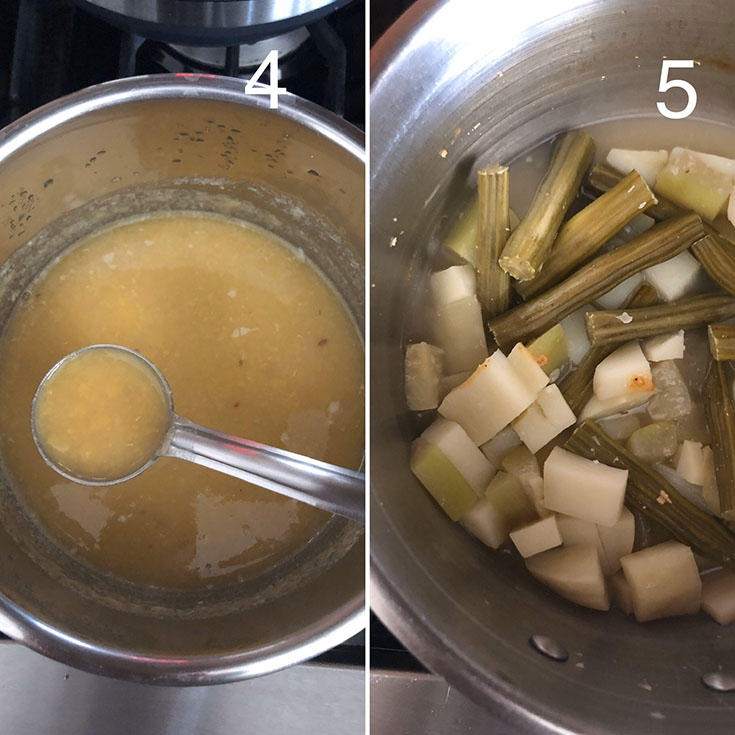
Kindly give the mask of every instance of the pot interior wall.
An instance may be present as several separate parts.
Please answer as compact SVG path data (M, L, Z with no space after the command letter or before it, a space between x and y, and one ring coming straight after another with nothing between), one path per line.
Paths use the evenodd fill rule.
M300 124L299 100L290 102L291 118L245 102L229 81L193 92L193 80L170 80L168 89L154 78L135 80L150 93L114 105L104 99L104 86L97 89L97 101L51 106L50 115L34 117L23 131L12 127L0 141L0 260L0 329L27 286L52 259L78 239L120 219L172 208L228 214L261 225L302 249L336 287L362 333L364 306L364 170L359 154L331 140L328 131ZM216 590L181 593L136 587L91 571L39 535L5 480L1 485L4 524L0 531L0 590L7 605L2 627L13 636L71 664L132 678L204 682L260 673L290 663L288 650L317 645L311 654L339 641L320 645L314 641L359 614L364 594L362 528L336 518L296 556L253 581ZM138 657L131 664L110 656L102 668L78 646L66 647L64 636L83 640L96 650L115 648ZM54 629L49 639L38 628Z
M375 50L377 76L372 95L371 329L372 515L373 605L388 624L423 661L471 696L516 718L527 732L547 730L550 722L584 732L687 732L723 729L732 720L735 696L713 692L700 683L702 674L731 664L735 652L735 635L704 615L640 625L618 612L598 613L568 604L533 581L517 558L485 548L439 510L408 470L409 441L417 434L403 399L402 349L407 339L407 316L425 291L428 264L471 189L477 168L492 161L507 163L562 130L618 118L656 117L656 101L665 98L672 110L684 107L685 98L657 93L662 57L698 60L694 73L681 75L695 83L700 99L693 119L735 126L735 48L722 20L731 12L728 2L705 2L695 6L680 2L555 2L507 6L488 36L488 24L479 21L471 1L420 3ZM571 653L564 664L544 658L528 645L531 634L551 635ZM405 88L406 69L412 69L410 90Z

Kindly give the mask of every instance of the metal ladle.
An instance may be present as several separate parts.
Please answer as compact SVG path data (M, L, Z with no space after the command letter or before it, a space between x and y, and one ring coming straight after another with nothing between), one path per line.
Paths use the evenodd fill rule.
M131 479L146 470L158 457L167 456L187 460L364 524L365 512L365 478L363 474L280 449L212 430L196 424L176 414L171 389L163 375L153 363L135 351L116 345L99 344L85 347L68 355L55 364L43 378L33 398L31 417L31 425L34 442L45 462L61 475L78 483L96 486L112 485ZM47 454L37 433L36 412L39 395L52 375L63 365L87 351L101 348L117 350L133 357L154 375L168 403L170 415L169 427L161 446L147 462L133 472L123 477L101 480L75 476L59 465Z

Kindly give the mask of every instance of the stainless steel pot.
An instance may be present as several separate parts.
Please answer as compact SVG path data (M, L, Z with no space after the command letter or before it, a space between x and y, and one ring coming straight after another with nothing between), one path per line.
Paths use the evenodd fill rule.
M447 222L467 198L478 161L508 161L561 130L613 118L656 115L656 101L664 98L672 109L682 109L685 99L658 93L662 58L698 60L694 71L671 75L691 80L700 98L693 118L735 125L735 58L733 6L730 0L555 0L481 4L473 0L420 0L376 46L373 57L371 183L371 332L372 602L378 614L420 659L463 691L510 720L523 732L685 733L730 731L735 713L735 694L715 691L703 685L702 676L723 670L713 681L725 686L726 673L735 674L735 633L702 616L639 625L614 610L606 615L572 606L536 584L514 557L489 551L446 518L408 471L408 452L414 430L408 420L402 390L402 346L407 338L405 316L425 285L428 262L447 230ZM546 635L569 652L566 663L547 658L528 644L532 635Z
M364 154L361 134L343 121L299 98L281 96L278 111L270 111L267 98L245 95L242 81L186 75L166 75L117 81L85 90L39 109L0 132L0 262L0 330L27 286L49 260L79 237L122 216L179 206L241 216L267 228L301 248L334 283L362 329L364 305ZM362 529L337 517L294 558L254 581L217 590L182 592L138 588L93 572L40 536L0 471L0 630L44 654L92 672L167 684L198 684L223 682L266 673L316 655L357 633L364 625L364 547Z

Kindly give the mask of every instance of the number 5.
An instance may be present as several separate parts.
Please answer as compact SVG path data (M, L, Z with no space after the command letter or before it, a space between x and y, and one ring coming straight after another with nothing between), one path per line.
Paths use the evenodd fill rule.
M694 68L694 60L663 60L662 64L660 82L658 92L665 92L673 88L678 88L682 89L686 92L688 99L686 106L680 111L673 111L668 108L664 102L657 102L657 110L665 117L671 119L682 119L688 117L695 109L697 102L697 94L695 89L692 84L687 81L679 79L668 79L668 74L670 69Z

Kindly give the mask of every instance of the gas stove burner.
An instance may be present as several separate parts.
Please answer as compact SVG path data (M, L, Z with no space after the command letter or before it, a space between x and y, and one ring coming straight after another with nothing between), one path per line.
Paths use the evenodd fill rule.
M345 0L73 0L77 5L128 32L166 43L200 46L213 45L232 45L279 35L299 27L312 24L351 1Z

